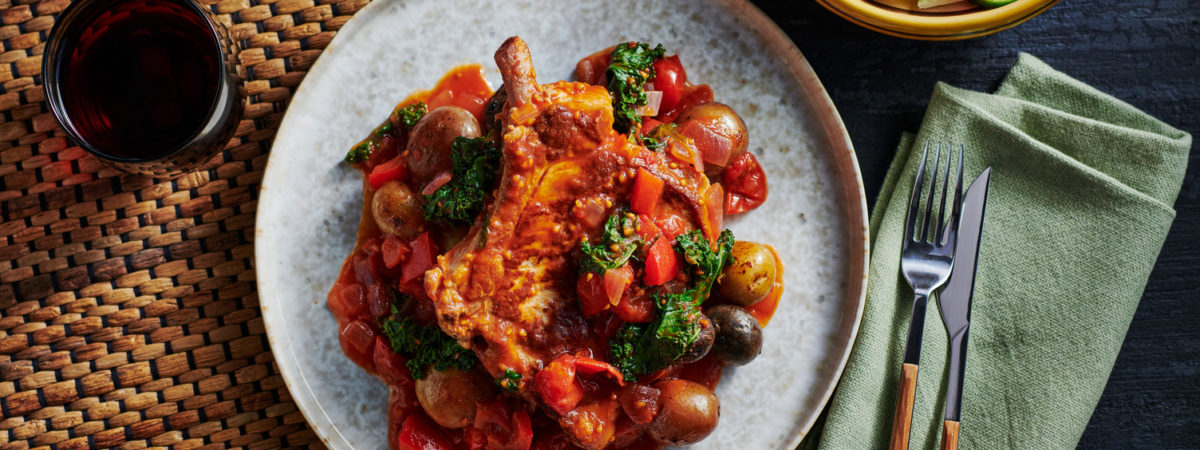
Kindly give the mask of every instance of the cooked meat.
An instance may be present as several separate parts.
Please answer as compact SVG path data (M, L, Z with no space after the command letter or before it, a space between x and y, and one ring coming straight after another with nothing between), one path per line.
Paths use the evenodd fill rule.
M602 204L610 211L628 198L638 167L644 167L666 180L674 195L690 210L682 212L690 222L705 215L699 200L708 187L708 179L688 165L668 162L663 154L651 152L614 131L611 98L604 87L565 81L538 86L528 48L518 37L509 38L495 54L508 98L501 116L503 138L501 180L481 223L473 227L468 236L439 259L437 265L425 275L425 289L433 300L441 328L467 348L474 349L487 370L496 377L510 369L529 379L559 353L592 349L602 358L606 342L596 342L578 305L575 289L577 248L580 241L597 232L600 225L584 219L586 205Z

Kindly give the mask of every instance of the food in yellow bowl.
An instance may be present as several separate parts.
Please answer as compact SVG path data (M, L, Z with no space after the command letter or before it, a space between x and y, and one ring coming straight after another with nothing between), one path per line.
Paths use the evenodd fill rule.
M924 40L959 40L983 36L1010 28L1035 16L1055 4L1059 0L817 0L826 8L860 26L894 36Z

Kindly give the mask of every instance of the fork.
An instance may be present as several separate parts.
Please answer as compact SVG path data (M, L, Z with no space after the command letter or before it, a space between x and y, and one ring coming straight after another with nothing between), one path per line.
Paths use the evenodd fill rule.
M914 291L914 299L901 374L901 379L889 450L906 450L908 446L926 308L930 295L945 284L952 270L959 218L961 210L962 172L962 146L959 146L957 176L951 213L948 222L946 216L947 188L950 183L950 167L952 146L946 145L945 180L942 186L936 226L931 226L934 199L938 185L938 169L942 144L938 142L933 161L932 178L930 182L922 221L917 222L924 183L927 151L930 143L926 140L914 184L908 209L901 260L901 268L903 275Z

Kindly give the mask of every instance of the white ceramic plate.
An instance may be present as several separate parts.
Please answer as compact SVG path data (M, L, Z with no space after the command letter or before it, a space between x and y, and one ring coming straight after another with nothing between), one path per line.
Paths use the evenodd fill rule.
M786 266L786 290L775 317L766 330L762 356L747 366L728 370L717 391L722 405L720 425L699 448L793 448L809 429L829 397L848 356L862 311L867 251L865 200L855 157L840 118L810 67L787 37L757 9L741 0L614 2L608 1L489 3L461 0L375 0L344 25L298 88L278 132L263 181L256 227L256 268L264 320L277 363L297 405L325 443L334 448L386 448L386 388L344 357L338 345L336 323L324 304L325 297L352 245L361 210L360 176L340 161L348 148L382 120L399 100L416 90L431 88L446 71L459 64L482 63L495 87L500 81L491 56L505 38L518 34L529 44L541 83L570 78L578 58L622 41L661 42L670 54L678 52L692 82L711 84L718 99L740 112L750 131L750 147L766 168L771 190L766 205L728 224L738 238L768 243L779 249Z

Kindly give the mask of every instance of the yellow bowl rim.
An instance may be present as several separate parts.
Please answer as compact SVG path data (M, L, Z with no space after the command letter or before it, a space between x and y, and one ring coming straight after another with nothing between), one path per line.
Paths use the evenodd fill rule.
M948 37L966 38L987 34L1010 27L1024 21L1059 1L1057 0L1018 0L1010 4L993 9L985 9L964 13L926 14L889 7L869 0L817 0L836 13L870 28L903 37L927 38Z

